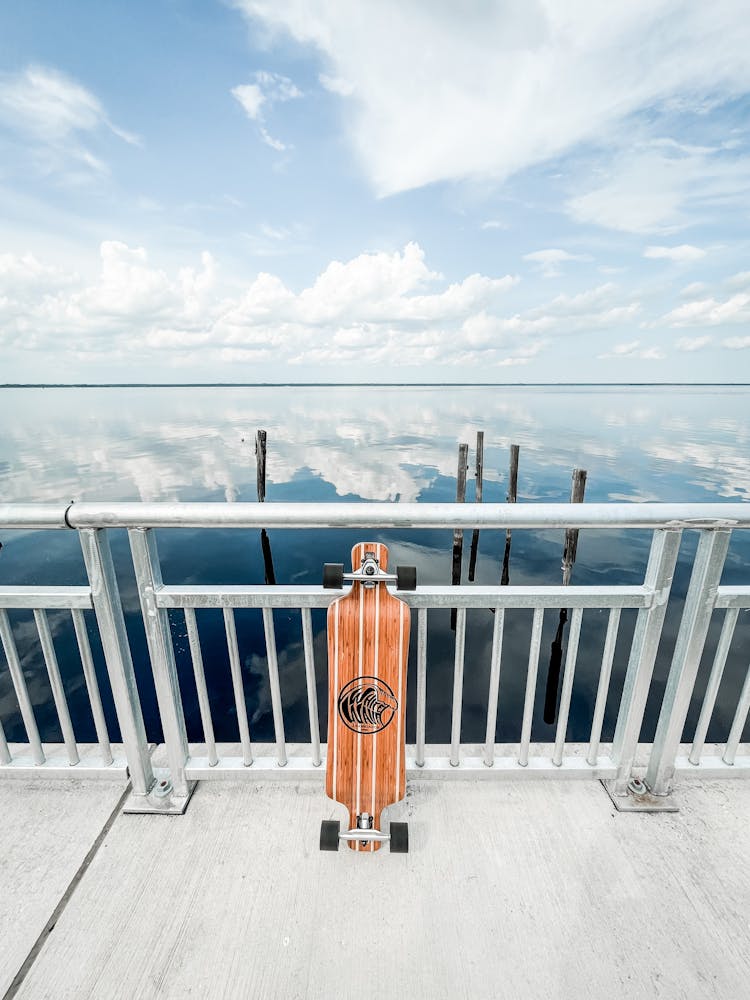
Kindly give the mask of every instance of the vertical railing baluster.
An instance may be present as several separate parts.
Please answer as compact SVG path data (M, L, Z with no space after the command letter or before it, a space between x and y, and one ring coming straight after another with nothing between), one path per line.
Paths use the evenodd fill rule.
M34 609L34 617L50 682L53 698L70 765L75 767L80 761L77 746L68 708L53 642L46 613L44 609Z
M321 753L316 680L315 676L314 649L311 612L310 608L301 608L301 615L308 705L312 758L313 766L321 766Z
M174 795L179 798L188 797L190 790L185 771L188 755L188 747L185 723L167 610L157 607L156 592L162 584L161 571L154 533L151 529L133 528L128 531L144 625L167 754L167 758Z
M504 625L504 609L498 608L495 610L490 666L490 671L484 755L484 764L491 767L494 762L494 750L498 708L499 683Z
M650 606L638 611L613 742L612 757L617 766L617 773L612 790L619 795L626 795L634 761L662 629L681 538L681 531L677 529L656 529L653 534L644 584L652 593Z
M1 720L0 723L0 765L11 763L12 758L10 752L4 729Z
M750 709L750 668L749 666L745 679L722 759L728 765L734 765L736 755L740 740Z
M722 628L706 690L689 757L690 762L695 765L699 764L704 745L708 727L710 722L723 673L739 614L739 608L727 608Z
M674 651L645 778L646 785L654 795L665 795L669 792L676 754L686 719L698 669L710 622L731 533L728 529L701 531Z
M262 610L272 706L278 763L281 767L286 766L287 761L282 703L278 666L277 652L272 608L265 606Z
M608 626L605 641L596 700L593 716L591 734L586 761L594 768L598 762L598 754L605 711L617 638L621 616L621 608L612 608L609 615Z
M561 766L571 701L573 683L581 628L583 609L579 607L573 610L567 649L557 726L552 761L555 766Z
M196 684L202 726L207 752L209 766L216 766L218 762L212 719L205 677L200 641L194 609L185 607L184 611L187 633Z
M544 608L535 608L534 612L529 653L524 709L519 750L518 762L520 766L527 766L537 679L541 642Z
M154 778L125 622L106 529L80 529L79 536L91 591L91 596L101 640L134 795L139 796L147 795L154 784Z
M243 765L250 766L253 762L252 752L242 676L239 654L234 613L232 608L224 608L223 611L230 663L234 697L243 754Z
M460 763L460 742L463 686L464 663L466 620L466 607L457 608L456 619L456 629L453 696L452 709L451 743L450 764L457 767Z
M75 631L96 732L103 765L108 766L113 763L113 758L104 714L84 617L82 609L70 609Z
M4 609L0 609L0 635L11 677L29 742L33 761L37 766L45 763L45 756L42 747L32 705L21 666L15 642L7 613Z
M426 715L426 665L427 643L427 609L421 607L418 611L417 653L417 692L416 715L416 765L423 768L425 761Z

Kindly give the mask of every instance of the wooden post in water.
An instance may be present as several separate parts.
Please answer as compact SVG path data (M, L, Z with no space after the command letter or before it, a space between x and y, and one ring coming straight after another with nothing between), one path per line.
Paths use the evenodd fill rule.
M555 724L562 658L562 644L565 625L568 619L568 611L564 607L560 612L557 630L551 646L550 659L546 686L543 719L546 724ZM569 585L577 550L579 530L568 528L565 532L565 537L562 561L563 586ZM579 503L583 501L587 474L586 470L574 469L572 478L570 503Z
M466 484L468 464L468 443L460 443L458 453L457 486L456 503L465 503ZM452 561L452 586L460 585L461 580L463 533L462 529L454 529ZM456 626L456 609L451 610L451 627L455 632Z
M267 432L259 428L256 433L255 451L256 457L256 481L258 502L264 502L266 489L266 466ZM270 541L266 529L261 529L261 544L264 562L265 584L270 585L276 584Z
M477 431L476 455L475 498L476 503L482 503L483 483L483 451L484 431ZM479 528L473 530L470 552L470 558L468 576L470 582L474 582L478 548Z
M520 449L518 444L511 444L510 449L509 487L506 499L508 503L516 503L517 497L519 454ZM507 586L509 583L509 563L511 547L511 529L507 527L506 534L505 547L502 570L501 585Z
M266 482L266 460L267 438L267 432L261 428L256 431L255 453L256 457L256 471L257 497L259 502L264 502L265 498Z

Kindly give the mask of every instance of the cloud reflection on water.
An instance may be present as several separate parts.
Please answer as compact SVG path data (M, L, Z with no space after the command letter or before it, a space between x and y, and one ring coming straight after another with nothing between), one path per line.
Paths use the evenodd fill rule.
M574 465L588 469L587 500L666 501L740 499L750 496L750 392L738 389L652 389L463 387L375 388L330 387L202 388L147 388L0 391L0 466L4 498L10 501L125 500L255 500L255 429L268 430L268 501L336 499L443 501L454 499L458 441L474 445L478 429L485 432L485 501L505 500L509 444L520 443L519 502L567 499ZM261 582L262 569L257 538L220 533L159 533L165 579L187 582ZM583 532L573 582L639 583L647 557L648 533ZM322 562L346 560L352 533L271 532L278 581L317 582ZM0 582L46 581L47 571L64 583L82 572L74 538L54 532L32 550L8 547L0 561ZM288 738L309 738L298 615L276 613L276 629ZM444 741L450 718L453 639L447 614L430 612L429 739ZM467 652L463 739L481 740L493 616L473 612ZM506 616L499 731L509 739L521 711L530 618L516 611ZM249 612L239 633L254 739L274 739L261 624ZM598 612L585 613L568 738L580 739L589 727L606 621ZM517 584L559 583L562 532L514 532L511 578ZM418 563L422 583L449 580L450 532L414 532L388 535L392 563ZM218 739L234 740L234 711L221 615L201 616L204 654L211 667ZM150 736L158 738L158 723L125 539L121 540L118 564ZM655 672L655 697L662 691L690 566L688 532L675 581L675 596ZM483 531L476 580L480 583L498 582L505 533ZM740 633L716 712L724 724L746 660L747 635ZM726 572L735 580L746 582L750 540L734 535ZM604 727L611 730L627 658L627 642L620 642L613 672L613 695ZM38 651L23 653L33 680L35 705L48 689ZM180 676L189 691L191 668L178 614L173 620ZM323 618L318 616L315 632L319 693L325 703L325 638ZM5 667L0 668L0 711L5 722L14 699ZM185 709L192 740L201 736L195 698ZM554 615L546 617L542 661L548 654ZM653 727L659 700L651 702L646 722ZM29 624L17 623L19 642L28 640ZM534 738L546 739L539 708ZM71 671L69 695L81 687Z
M254 435L257 427L268 429L269 500L284 494L283 486L311 475L331 485L338 497L414 501L439 480L455 478L457 441L465 440L473 447L478 429L485 431L485 481L495 487L488 499L503 499L510 442L521 444L520 497L527 500L567 496L571 468L577 464L589 469L589 499L685 499L742 498L750 494L750 422L747 390L629 389L415 388L285 387L281 388L174 388L164 389L4 390L0 395L0 413L5 431L0 449L4 497L13 501L91 500L100 499L185 500L196 498L255 500Z

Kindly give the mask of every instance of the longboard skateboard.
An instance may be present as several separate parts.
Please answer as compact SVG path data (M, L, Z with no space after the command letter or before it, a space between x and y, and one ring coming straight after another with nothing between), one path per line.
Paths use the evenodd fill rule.
M324 587L342 587L345 578L352 581L351 591L330 604L327 620L329 676L328 743L326 774L326 794L349 810L349 829L342 834L339 821L322 821L320 843L321 850L337 850L341 839L353 850L371 852L379 849L383 841L390 841L391 852L408 852L408 824L391 822L388 835L380 827L382 810L405 797L405 714L410 615L408 606L388 591L386 583L395 581L399 590L415 589L417 572L411 567L399 567L395 576L387 573L388 547L379 543L358 543L352 550L352 574L344 574L342 565L327 564L324 570Z

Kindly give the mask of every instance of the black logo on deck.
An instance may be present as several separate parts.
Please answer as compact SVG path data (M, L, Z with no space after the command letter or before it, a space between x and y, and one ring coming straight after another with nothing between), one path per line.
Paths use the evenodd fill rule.
M338 713L345 725L354 732L361 734L373 734L383 730L390 724L398 708L398 702L390 686L375 676L361 676L349 681L341 691L338 700Z

